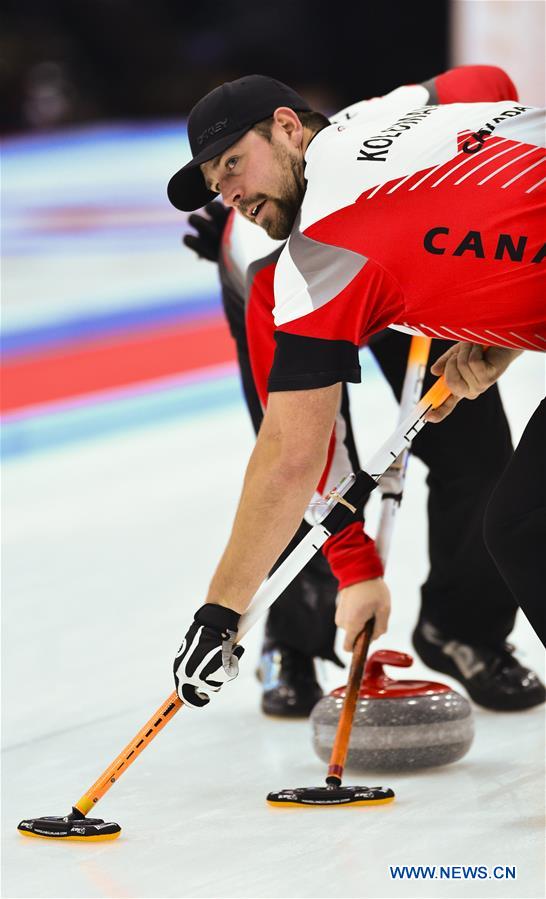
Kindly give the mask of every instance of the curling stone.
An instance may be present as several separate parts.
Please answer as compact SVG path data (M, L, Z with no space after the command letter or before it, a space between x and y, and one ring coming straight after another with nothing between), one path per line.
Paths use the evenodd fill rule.
M383 664L409 668L414 661L409 654L388 650L379 650L367 660L354 718L346 765L355 771L402 771L444 765L461 759L470 748L474 733L472 710L469 701L456 691L441 683L426 681L392 679L383 671ZM321 699L315 706L311 715L314 749L321 760L329 762L346 687L340 687Z

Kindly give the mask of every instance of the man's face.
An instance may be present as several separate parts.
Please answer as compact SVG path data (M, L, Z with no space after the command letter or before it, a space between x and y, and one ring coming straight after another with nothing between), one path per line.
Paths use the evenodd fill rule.
M251 221L264 229L272 239L286 239L289 235L302 202L305 191L303 154L290 137L274 125L270 141L252 129L219 157L201 165L201 171L209 188L221 194L225 204L236 209Z

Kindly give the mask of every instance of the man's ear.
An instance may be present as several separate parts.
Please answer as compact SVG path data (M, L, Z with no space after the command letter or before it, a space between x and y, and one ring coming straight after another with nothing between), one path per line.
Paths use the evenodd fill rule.
M297 147L300 146L303 140L303 125L296 112L290 108L286 107L278 107L273 114L273 119L274 125L281 129L283 133L287 136L292 144Z

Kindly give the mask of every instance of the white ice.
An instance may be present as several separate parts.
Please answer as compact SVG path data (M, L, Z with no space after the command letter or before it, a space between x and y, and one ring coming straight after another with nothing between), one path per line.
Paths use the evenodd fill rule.
M226 540L252 438L243 404L178 423L170 423L11 460L4 470L4 774L3 839L4 897L538 897L544 895L544 709L505 715L475 709L476 739L468 755L457 764L418 774L347 777L347 782L385 783L396 790L396 802L386 807L339 809L273 809L264 802L268 790L323 783L324 766L312 753L309 722L266 719L259 711L260 690L254 676L260 641L259 629L249 633L240 675L202 712L183 709L99 804L96 815L121 822L122 837L113 843L63 844L21 838L15 828L21 817L66 813L171 691L171 660ZM410 635L427 566L424 467L413 459L387 574L395 599L392 624L381 646L410 651ZM354 418L363 459L377 447L395 423L396 407L380 378L374 378L353 391ZM529 352L504 377L503 391L516 440L543 390L543 359ZM517 880L392 881L388 864L517 866ZM520 658L543 674L543 650L521 612L513 636ZM325 685L332 688L344 682L339 670L327 665ZM416 662L412 674L450 682Z

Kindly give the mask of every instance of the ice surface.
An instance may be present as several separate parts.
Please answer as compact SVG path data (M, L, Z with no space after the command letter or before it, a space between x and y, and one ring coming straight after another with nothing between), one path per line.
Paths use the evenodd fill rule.
M250 633L239 679L221 692L206 711L183 710L96 808L95 814L120 822L123 833L116 843L63 845L22 838L14 828L23 816L66 813L172 689L171 662L194 608L201 603L210 576L227 537L252 436L243 406L9 461L4 470L4 712L3 895L9 897L504 897L543 896L544 709L505 715L475 709L476 739L467 757L453 766L384 779L397 792L397 802L385 807L340 809L273 809L264 802L269 789L321 784L325 768L312 752L309 722L268 720L259 713L259 687L253 675L260 642L259 630ZM391 629L378 645L407 652L426 566L424 467L412 459L404 504L396 528L388 576L395 600ZM394 426L396 408L384 383L374 378L352 392L357 435L365 459ZM543 361L526 353L505 376L503 390L516 440L543 390ZM387 867L391 864L517 865L518 880L450 881L391 881ZM521 613L513 637L520 658L543 672L543 650ZM329 689L343 682L338 669L325 666ZM431 677L431 672L418 662L411 671L417 677Z

